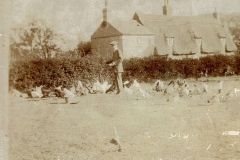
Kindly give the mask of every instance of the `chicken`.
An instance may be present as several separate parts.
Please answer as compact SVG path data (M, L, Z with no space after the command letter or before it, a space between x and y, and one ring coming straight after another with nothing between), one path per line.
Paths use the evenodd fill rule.
M178 89L173 89L171 95L169 95L169 99L168 97L167 102L169 102L170 100L174 100L172 101L177 102L179 99L179 94Z
M128 95L132 95L133 94L133 90L124 86L124 93L125 91Z
M176 102L179 100L179 92L176 90L174 91L172 97L173 95L173 101Z
M210 99L207 100L208 103L220 102L220 99L218 94L213 95Z
M75 96L75 94L69 90L65 88L64 87L63 91L65 95L63 96L66 97Z
M153 87L153 91L154 90L158 91L156 92L163 91L164 87L163 89L164 85L163 87L163 82L159 80L158 80L154 83Z
M76 94L76 89L74 85L72 85L71 88L68 89L73 93Z
M93 85L93 90L97 92L103 93L107 93L105 92L111 87L110 83L109 85L107 81L103 81L102 85L99 81L96 81Z
M128 95L132 95L133 94L133 90L129 88L131 86L127 87L126 85L130 83L129 81L125 81L123 84L124 93L125 91Z
M144 90L139 87L138 89L142 96L146 99L150 98L151 96L148 92Z
M62 85L60 86L55 88L54 91L56 95L56 97L63 98L64 98L64 94L65 95L63 91L62 90Z
M208 84L207 86L204 82L202 85L203 94L204 93L208 93Z
M134 81L135 80L131 80L129 81L125 81L123 84L128 88L129 88L133 85Z
M240 92L240 89L236 88L234 88L234 92L237 97L237 92Z
M51 90L44 87L41 88L43 95L43 97L47 97L50 98Z
M32 99L33 98L42 98L43 97L42 88L44 86L37 87L36 85L36 90L31 92Z
M182 94L183 92L183 95L188 97L190 92L189 88L188 87L186 83L183 87Z
M217 93L220 94L222 92L223 82L223 81L218 82L220 83L216 83L218 84L213 88L217 89Z
M79 79L76 89L76 91L80 91L83 87L83 85L81 81Z
M172 85L168 86L167 87L164 91L164 95L165 94L171 95L174 89L174 86Z
M140 88L141 87L139 83L138 83L136 79L133 81L133 86L137 88Z
M200 88L195 84L194 85L193 93L197 95L202 93Z

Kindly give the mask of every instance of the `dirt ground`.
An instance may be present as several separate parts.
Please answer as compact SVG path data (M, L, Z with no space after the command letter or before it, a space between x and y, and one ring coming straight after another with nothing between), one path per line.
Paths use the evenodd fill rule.
M17 97L10 94L9 119L9 160L16 160L89 160L128 160L128 159L141 160L240 160L240 135L222 135L226 131L240 131L240 92L228 101L224 102L217 102L211 105L206 102L209 95L195 95L192 97L182 97L176 102L166 100L170 97L159 92L153 91L150 84L141 84L142 88L148 91L153 97L145 99L139 95L129 95L125 94L121 95L109 94L90 94L86 96L76 97L73 101L81 101L77 104L64 104L65 99L44 99L39 101L35 101L22 97ZM240 77L224 77L222 78L211 78L206 84L213 89L219 79L224 81L223 90L223 94L236 87L240 88ZM188 80L190 86L194 83L201 84L202 82L198 81Z

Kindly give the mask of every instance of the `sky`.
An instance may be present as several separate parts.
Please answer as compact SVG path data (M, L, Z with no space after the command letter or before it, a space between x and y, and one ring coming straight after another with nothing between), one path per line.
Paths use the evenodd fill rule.
M45 19L51 27L53 29L59 34L63 35L66 40L71 44L70 48L74 46L81 41L91 40L90 39L91 36L101 23L102 19L102 9L104 8L105 0L12 0L12 17L14 25L25 23L33 18ZM193 15L197 15L205 13L213 13L216 7L219 13L240 13L240 0L173 0L169 0L173 10L173 15L189 16ZM133 15L136 11L138 12L150 14L162 14L162 7L164 3L164 0L108 0L108 21L121 20L128 20L132 19Z

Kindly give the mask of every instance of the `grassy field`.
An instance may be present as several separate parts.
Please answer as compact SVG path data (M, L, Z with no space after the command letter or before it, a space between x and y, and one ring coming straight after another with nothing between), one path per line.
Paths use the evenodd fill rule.
M145 99L139 95L132 96L125 94L121 95L109 94L94 94L75 98L74 101L80 101L76 104L65 104L64 99L45 99L38 101L33 101L24 97L19 97L9 94L10 99L9 114L9 140L10 144L9 157L12 160L79 160L83 159L96 160L130 159L143 160L234 160L240 159L240 135L222 135L226 131L240 131L240 92L229 100L225 102L216 102L212 104L207 103L207 99L212 95L207 94L195 95L191 97L182 97L176 102L172 101L168 96L152 90L151 84L139 84L153 96L149 99ZM223 90L223 94L236 87L240 88L240 77L218 77L216 78L209 78L205 83L209 86L209 90L213 89L219 80L224 80ZM197 81L187 80L191 87L194 84L201 84L204 79Z

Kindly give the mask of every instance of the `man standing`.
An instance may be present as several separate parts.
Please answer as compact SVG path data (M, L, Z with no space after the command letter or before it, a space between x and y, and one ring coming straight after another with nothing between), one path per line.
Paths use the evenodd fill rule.
M114 77L115 77L114 81L113 86L117 87L117 94L121 94L119 93L123 92L122 74L123 70L123 63L122 65L123 58L123 54L121 50L119 49L118 48L117 43L118 42L114 41L109 44L112 45L113 49L114 49L113 54L113 55L111 63L107 64L112 67L113 67Z

